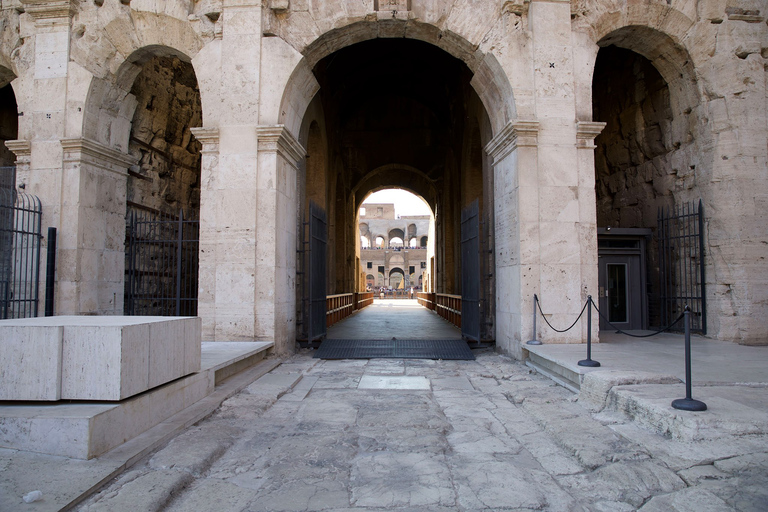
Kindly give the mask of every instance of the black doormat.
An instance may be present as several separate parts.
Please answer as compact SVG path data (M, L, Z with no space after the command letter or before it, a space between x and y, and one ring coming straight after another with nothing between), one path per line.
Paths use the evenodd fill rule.
M423 359L462 360L474 360L475 358L466 342L462 340L347 340L325 339L312 357L323 359L362 359L385 358Z

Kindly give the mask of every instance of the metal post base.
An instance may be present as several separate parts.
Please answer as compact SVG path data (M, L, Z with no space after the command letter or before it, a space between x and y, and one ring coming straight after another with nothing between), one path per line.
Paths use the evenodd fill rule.
M578 361L577 365L581 366L588 367L600 367L601 365L600 363L594 360L590 359L586 359L584 360Z
M542 342L534 339L535 340L530 340L525 343L528 345L542 345Z
M683 398L672 401L671 406L676 409L681 410L698 412L707 410L707 405L703 402L690 398Z

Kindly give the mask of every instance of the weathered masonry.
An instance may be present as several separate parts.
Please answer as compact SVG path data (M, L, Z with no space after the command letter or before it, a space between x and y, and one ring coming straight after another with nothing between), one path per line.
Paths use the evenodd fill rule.
M567 325L575 318L588 294L598 297L604 289L627 292L612 311L644 315L643 326L654 324L658 279L683 280L678 270L703 261L704 288L708 336L750 344L768 342L768 223L768 28L763 0L519 0L434 0L427 2L396 0L1 0L0 49L0 165L16 165L15 181L5 184L41 198L44 225L58 228L56 314L122 314L126 304L126 216L135 211L199 219L197 307L206 340L274 340L276 352L291 352L301 326L305 298L306 220L312 202L326 215L326 295L360 291L358 209L368 193L387 187L405 188L423 197L434 213L434 292L460 295L468 266L462 234L463 212L472 210L477 259L471 268L481 284L476 296L482 323L505 353L521 355L521 342L533 337L530 314L534 292L540 296L553 324ZM660 252L656 236L660 215L702 201L703 253ZM543 341L580 342L586 333L584 322L565 335L541 331ZM629 282L629 267L644 250L644 276ZM641 287L642 308L632 309L628 286ZM626 257L628 263L600 263L598 256Z

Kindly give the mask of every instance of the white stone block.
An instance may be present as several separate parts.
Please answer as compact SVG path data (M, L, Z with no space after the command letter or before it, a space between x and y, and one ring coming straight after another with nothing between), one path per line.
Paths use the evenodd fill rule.
M0 321L0 335L5 343L0 343L0 373L4 376L0 385L3 400L122 400L200 370L201 319L193 317L58 316L54 317Z
M12 324L0 326L0 400L39 400L54 401L60 399L62 338L63 329L59 327L25 327ZM34 371L29 370L33 363Z

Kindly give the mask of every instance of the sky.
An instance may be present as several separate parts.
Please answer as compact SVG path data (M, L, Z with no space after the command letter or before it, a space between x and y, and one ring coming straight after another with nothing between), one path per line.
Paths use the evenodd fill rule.
M385 189L372 194L364 201L363 206L368 203L395 203L396 216L423 215L429 215L431 212L429 206L419 197L409 192L399 189Z

